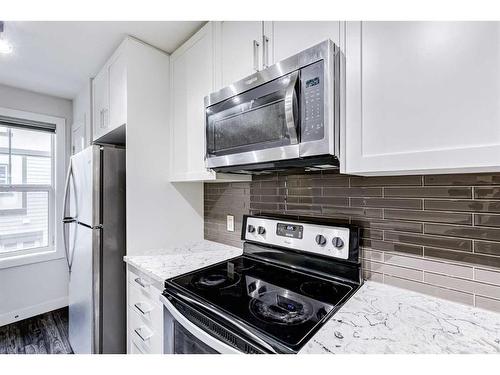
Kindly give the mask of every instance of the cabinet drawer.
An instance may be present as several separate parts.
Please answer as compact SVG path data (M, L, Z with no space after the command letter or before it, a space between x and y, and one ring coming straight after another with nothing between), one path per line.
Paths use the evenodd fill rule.
M162 306L159 298L160 292L153 288L151 293L130 283L128 289L128 304L130 309L135 311L148 326L154 330L161 328L162 324Z
M128 354L145 354L139 346L133 341L131 341L130 349L130 353Z
M128 334L131 341L131 349L135 345L142 353L149 354L163 354L163 331L158 332L148 325L146 321L134 310L129 307L129 330Z

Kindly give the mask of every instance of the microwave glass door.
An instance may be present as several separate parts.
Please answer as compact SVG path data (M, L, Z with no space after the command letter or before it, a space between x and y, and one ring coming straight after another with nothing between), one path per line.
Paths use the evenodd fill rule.
M290 145L298 143L298 115L297 93L298 71L297 71L243 93L232 97L207 108L207 154L214 156L220 156Z

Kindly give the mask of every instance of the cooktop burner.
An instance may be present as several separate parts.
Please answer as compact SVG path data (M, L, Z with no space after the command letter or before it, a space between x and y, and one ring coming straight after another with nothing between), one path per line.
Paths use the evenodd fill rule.
M338 291L334 284L322 281L309 281L303 283L300 287L300 291L304 294L311 297L316 297L328 295L334 295L338 293Z
M191 283L198 288L217 288L221 289L226 288L238 283L240 279L240 274L234 273L229 276L222 273L212 273L214 274L201 275L192 279Z
M268 292L263 294L260 298L251 300L249 307L252 314L259 319L265 322L287 325L293 325L302 323L311 318L313 310L312 305L305 301L299 302L271 292Z

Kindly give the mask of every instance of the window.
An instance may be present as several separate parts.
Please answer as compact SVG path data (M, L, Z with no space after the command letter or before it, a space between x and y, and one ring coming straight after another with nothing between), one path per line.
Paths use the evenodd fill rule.
M17 255L26 255L54 249L55 239L54 231L55 213L54 161L55 126L20 125L14 121L12 125L0 117L0 259Z

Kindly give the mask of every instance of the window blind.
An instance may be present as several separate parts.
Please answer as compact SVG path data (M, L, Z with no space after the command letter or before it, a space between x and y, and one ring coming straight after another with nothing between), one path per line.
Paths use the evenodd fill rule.
M51 123L42 122L16 118L5 116L0 115L0 126L13 127L28 129L43 131L54 133L56 132L56 125Z

